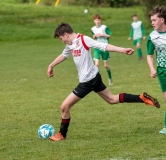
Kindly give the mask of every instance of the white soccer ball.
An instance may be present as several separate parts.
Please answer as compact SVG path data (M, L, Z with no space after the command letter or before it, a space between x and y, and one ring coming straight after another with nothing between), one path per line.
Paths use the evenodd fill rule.
M41 138L47 139L51 136L55 135L55 130L53 126L49 124L43 124L43 125L39 127L38 132L38 137Z
M88 9L84 9L84 13L88 13Z

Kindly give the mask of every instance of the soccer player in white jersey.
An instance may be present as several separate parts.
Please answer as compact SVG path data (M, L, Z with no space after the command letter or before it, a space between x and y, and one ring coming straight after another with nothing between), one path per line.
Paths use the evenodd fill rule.
M78 72L79 82L78 86L71 92L63 102L61 106L61 113L62 119L59 132L55 135L50 137L51 140L56 141L65 140L67 134L68 128L70 121L70 109L79 101L92 91L96 92L103 99L110 104L114 104L126 102L129 103L143 103L159 108L160 106L159 102L154 98L146 93L145 92L139 95L128 94L126 93L121 93L117 95L113 95L109 90L104 84L101 77L97 67L94 64L91 55L90 48L97 48L104 51L115 52L119 52L128 55L132 55L134 51L132 48L124 48L115 46L110 44L99 42L87 36L84 36L78 33L75 33L69 24L62 22L56 29L54 34L54 38L60 38L62 42L66 44L65 48L62 52L48 67L47 73L50 78L54 76L53 68L60 63L67 59L68 56L72 55L75 64Z
M138 19L137 13L136 15L135 13L132 17L133 21L131 25L130 35L128 39L128 40L132 40L130 39L133 38L133 43L136 47L137 51L138 59L141 60L143 59L142 48L141 50L141 45L142 37L144 41L146 38L146 36L144 35L146 35L144 27L141 20L140 22Z
M101 22L101 16L99 14L95 14L93 17L95 25L95 26L91 28L91 29L93 36L94 39L100 42L107 43L109 42L109 38L111 38L112 34L111 30L105 25L102 25ZM99 61L101 56L104 62L104 66L106 69L108 75L108 79L109 85L113 85L113 81L110 66L109 68L108 60L110 57L109 52L107 51L103 51L96 48L94 48L94 58L95 64L98 68L99 66Z
M149 16L151 20L151 23L154 29L155 30L151 32L147 41L147 60L150 70L150 77L154 78L157 77L159 77L158 78L163 96L163 97L166 103L166 6L160 5L162 6L157 5L159 6L155 6L149 13ZM156 67L154 67L154 59L153 57L155 49L156 53L157 69L155 69ZM162 131L166 133L166 128Z

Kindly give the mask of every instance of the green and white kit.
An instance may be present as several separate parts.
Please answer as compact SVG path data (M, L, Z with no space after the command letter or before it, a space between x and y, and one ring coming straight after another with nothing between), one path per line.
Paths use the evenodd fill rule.
M142 21L135 21L137 22L132 22L130 32L130 38L133 38L133 44L136 45L139 43L141 43L143 35L144 36L145 36L145 32L144 25L143 27ZM137 54L139 59L143 59L141 58L143 57L141 48L137 48Z
M156 55L157 69L158 78L159 80L162 92L165 92L166 90L166 32L159 32L155 30L151 32L148 39L147 44L147 53L148 55L152 55L154 54L154 50L156 51Z
M94 35L99 33L102 34L106 34L112 36L112 34L110 30L107 26L103 25L102 25L99 27L95 26L91 28L92 34ZM109 57L110 59L109 52L105 51L102 51L98 49L94 48L94 59L98 59L99 61L100 57L101 56L104 61L107 61L108 59ZM106 43L108 44L109 42L109 38L103 37L98 37L94 40L98 40L96 41Z

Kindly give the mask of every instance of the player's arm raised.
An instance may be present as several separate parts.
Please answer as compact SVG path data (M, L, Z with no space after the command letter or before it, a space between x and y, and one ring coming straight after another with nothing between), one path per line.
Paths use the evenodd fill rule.
M58 56L48 67L47 74L49 77L53 77L54 75L53 71L53 67L65 60L66 59L62 54Z
M125 48L116 46L109 44L107 44L106 49L107 51L112 52L117 52L124 53L128 55L132 55L134 53L134 49L130 48Z

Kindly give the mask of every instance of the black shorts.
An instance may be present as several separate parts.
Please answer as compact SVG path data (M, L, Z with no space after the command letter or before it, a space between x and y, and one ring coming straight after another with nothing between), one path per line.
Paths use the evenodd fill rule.
M84 97L92 91L97 92L104 91L102 90L106 89L106 87L102 81L102 79L100 73L97 73L96 77L95 77L91 80L87 82L81 83L79 83L77 87L73 90L73 93L80 98L83 98Z

